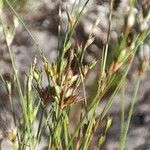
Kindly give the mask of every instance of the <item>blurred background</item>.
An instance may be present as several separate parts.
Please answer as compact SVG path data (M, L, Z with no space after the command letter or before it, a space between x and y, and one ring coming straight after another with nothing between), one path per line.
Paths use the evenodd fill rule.
M63 0L60 2L59 0L29 0L25 6L19 6L22 8L16 8L25 23L29 29L35 36L40 46L48 58L51 62L55 60L58 54L58 22L59 18L58 13L59 7L61 2L62 8L61 29L61 39L63 39L67 25L67 19L66 8L70 9L73 6L74 0ZM84 60L86 64L94 60L98 60L101 55L101 51L106 40L108 27L109 7L109 0L90 0L76 29L73 40L79 43L85 43L91 30L93 24L98 18L99 22L97 27L94 28L93 33L95 40L86 52ZM148 150L150 147L150 69L142 76L142 80L141 82L134 113L132 119L126 144L126 150ZM28 68L35 55L39 56L37 48L33 41L23 26L20 24L16 29L12 45L12 49L16 66L21 76L28 72ZM119 39L122 34L127 15L129 11L129 5L128 0L115 0L113 9L110 38L109 49L110 50L114 48ZM114 118L113 125L109 133L103 150L117 150L120 131L120 103L121 95L118 94L112 108L111 107L110 113ZM0 138L3 138L3 131L13 127L11 119L11 115L10 105L8 101L8 95L1 81L0 82ZM6 45L2 27L0 26L0 72L8 81L12 72L11 62ZM139 57L137 53L135 60L127 78L125 99L126 111L128 111L128 107L130 103L136 81L137 71L139 67ZM138 32L140 24L140 17L143 13L143 9L150 9L150 0L136 0L135 14L136 18L134 28L134 32ZM87 95L90 96L94 95L95 89L97 84L96 79L98 71L98 67L95 67L88 75L86 82L86 87ZM13 29L13 23L11 22L12 12L7 8L3 11L2 16ZM147 53L146 52L147 57L150 57L150 39L147 39L143 46ZM6 141L1 144L4 144L7 150L9 141ZM104 100L99 109L101 112L101 107L105 104L105 100ZM150 30L150 20L148 20L147 25ZM101 131L97 131L95 138L101 133ZM18 106L16 110L16 114L19 113ZM90 149L94 149L94 144L92 144ZM40 67L42 62L38 61ZM104 99L107 99L107 95Z

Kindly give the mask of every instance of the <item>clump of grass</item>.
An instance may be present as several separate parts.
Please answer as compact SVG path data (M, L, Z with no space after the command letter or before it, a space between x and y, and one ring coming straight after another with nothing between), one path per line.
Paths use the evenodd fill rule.
M84 3L75 1L72 9L67 11L68 21L68 25L65 37L62 46L58 43L59 54L57 59L53 62L51 64L39 47L39 50L43 65L42 69L37 67L37 59L36 57L30 67L30 68L25 80L25 87L21 88L21 84L14 62L13 55L11 49L11 43L13 38L13 34L11 34L2 22L7 46L10 56L14 73L14 78L9 82L4 80L2 76L1 77L5 85L8 92L13 112L14 112L15 106L12 99L13 95L13 87L16 80L16 85L18 90L20 102L22 109L21 121L18 121L14 114L14 120L16 128L8 134L8 138L12 141L15 150L16 148L21 150L28 149L34 150L38 148L45 131L48 135L48 141L47 145L48 149L79 149L88 150L99 124L104 124L104 129L102 135L99 135L96 145L96 147L101 149L106 140L107 134L114 118L107 115L114 101L115 95L119 93L126 81L126 77L128 73L139 47L149 35L149 30L141 28L139 32L132 37L132 32L135 16L133 9L134 9L134 3L131 3L131 6L127 21L124 28L124 32L122 37L118 44L117 51L114 55L114 57L110 62L108 55L109 38L111 27L113 1L110 2L109 24L107 36L107 40L102 51L102 54L98 61L99 61L98 85L96 93L92 100L88 100L85 89L85 84L84 84L88 71L94 67L97 61L93 61L87 65L84 64L84 55L87 48L91 45L94 40L94 36L91 31L88 39L85 44L79 45L77 42L75 47L72 41L72 37L80 18L84 11L89 0L86 0ZM139 85L141 73L145 70L145 62L149 65L149 59L142 59L142 64L139 71L138 81L135 90L126 123L124 119L124 105L122 101L122 116L121 135L119 148L120 150L124 149L125 141L128 131L133 110ZM77 103L81 103L82 107L80 113L79 123L77 122L72 133L69 129L71 123L70 116L72 110ZM101 113L97 115L97 111L103 97L110 89L118 77L120 73L119 80L115 88L108 100ZM5 1L15 15L29 33L37 45L38 44L32 34L8 0ZM81 85L83 88L84 97L81 97L78 91ZM47 87L43 87L43 77L46 76ZM58 36L60 36L61 26L61 19L58 28ZM34 128L37 119L38 117L38 128ZM61 18L61 5L59 11L59 15ZM93 29L97 24L97 20L92 28ZM81 7L78 7L79 3Z

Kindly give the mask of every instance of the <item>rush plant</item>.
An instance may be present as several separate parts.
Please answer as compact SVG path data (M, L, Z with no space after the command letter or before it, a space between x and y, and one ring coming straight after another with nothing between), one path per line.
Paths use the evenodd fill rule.
M25 28L39 49L40 58L35 57L25 77L24 86L23 88L14 62L14 58L11 50L11 46L14 34L7 29L1 17L1 19L7 47L10 56L13 69L13 74L10 81L5 80L1 74L1 78L6 88L9 95L9 100L11 104L15 126L14 130L8 132L6 137L13 143L13 148L19 150L31 149L32 150L38 149L39 146L45 133L48 135L48 139L47 146L49 150L53 149L66 150L75 149L88 150L92 141L99 126L99 125L103 125L103 131L101 135L99 135L96 144L96 149L102 149L113 120L113 116L108 115L116 95L121 91L123 91L127 75L139 48L150 35L150 31L146 28L141 27L141 29L133 37L131 32L133 28L135 16L133 9L135 4L131 3L130 11L129 12L127 22L124 27L124 31L115 51L114 49L113 59L110 60L108 51L111 28L113 1L110 1L109 26L108 24L107 40L102 49L102 54L98 60L90 62L88 65L84 63L85 52L90 45L94 42L94 36L92 32L94 28L98 25L98 21L96 21L91 28L91 32L87 41L83 44L73 43L72 38L77 26L89 0L83 1L84 2L75 0L74 4L71 9L66 9L66 14L68 18L68 23L65 38L60 40L61 28L61 4L59 10L58 39L58 58L51 63L39 46L35 38L25 24L17 12L14 5L8 0L4 0L5 4L11 10L13 14ZM140 78L142 74L149 65L149 58L145 57L141 59L141 65L139 71L138 80L133 97L129 111L127 115L127 121L123 119L125 118L124 102L121 101L122 114L121 117L122 122L121 125L120 142L119 149L123 150L128 131L133 110L140 82ZM97 85L96 93L92 99L87 98L85 84L85 80L88 73L95 65L99 65L98 77L98 87ZM13 102L14 87L17 87L21 108L22 108L21 117L17 119L14 112L15 110L15 105ZM76 105L81 105L81 109L79 111L80 116L73 129L70 131L71 121L70 116ZM99 106L103 98L115 83L115 88L109 97L105 105L100 113L98 113ZM42 66L40 69L37 65L38 59L42 60ZM150 12L148 12L141 24L150 17ZM47 86L43 86L43 79ZM82 96L79 94L82 92Z

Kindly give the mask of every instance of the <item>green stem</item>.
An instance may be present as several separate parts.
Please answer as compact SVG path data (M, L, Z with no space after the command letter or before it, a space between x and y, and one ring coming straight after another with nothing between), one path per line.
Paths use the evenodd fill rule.
M124 131L121 141L120 145L119 146L119 150L124 150L125 143L127 136L130 124L132 115L133 113L134 106L135 104L138 91L140 82L140 76L139 79L138 79L136 87L134 93L131 103L131 106L130 107L128 116L126 125Z
M109 10L110 8L109 18L109 22L108 27L107 36L105 48L104 51L105 49L104 57L103 66L102 73L106 72L105 71L107 58L108 51L109 39L111 28L112 12L113 4L113 0L111 0Z
M29 124L27 114L25 101L21 87L20 82L18 77L17 72L14 61L13 57L12 52L9 45L6 36L7 38L6 31L6 30L3 23L2 19L0 17L0 21L1 19L3 29L6 42L6 45L8 50L12 65L13 69L17 84L18 91L20 96L20 101L22 108L24 118L24 122L25 121L28 133L30 133Z
M120 141L122 139L125 125L124 123L126 122L124 121L125 119L124 120L125 114L125 109L124 111L125 107L125 103L124 105L125 99L125 87L126 86L122 87L122 91L121 100L121 130Z

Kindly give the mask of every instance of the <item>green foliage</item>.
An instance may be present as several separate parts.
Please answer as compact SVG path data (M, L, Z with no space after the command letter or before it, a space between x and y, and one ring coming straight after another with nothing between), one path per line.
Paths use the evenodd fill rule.
M109 57L109 52L108 48L109 44L109 36L111 27L112 9L112 1L110 5L109 24L107 41L102 51L102 55L98 60L100 64L98 76L98 85L96 93L92 99L87 104L87 100L85 86L85 79L89 70L95 66L96 61L91 62L89 65L85 65L83 61L85 52L95 39L91 33L85 45L81 45L77 44L77 46L73 48L72 37L80 18L84 11L88 2L88 0L81 5L81 1L75 1L72 10L67 10L68 22L68 26L62 48L59 49L59 56L54 62L50 63L38 45L38 43L30 31L26 26L18 14L17 11L25 5L26 1L4 0L4 6L9 7L14 14L22 24L30 35L39 49L41 58L37 59L35 58L29 69L29 73L24 81L25 87L22 88L14 62L13 55L11 49L11 44L14 34L8 32L8 28L6 28L2 18L1 18L7 46L13 67L14 74L12 80L9 82L4 80L2 75L1 78L5 85L8 92L12 107L13 109L15 106L11 100L13 96L12 93L14 89L14 84L16 85L19 94L20 104L22 108L22 116L21 121L17 121L14 115L14 120L16 128L12 132L8 134L7 138L13 143L15 149L22 150L29 149L34 150L38 148L45 131L48 133L48 149L58 149L62 150L79 149L87 150L92 142L94 135L100 124L103 125L103 134L98 136L97 148L102 148L105 141L113 120L113 117L109 116L108 113L114 101L115 96L119 93L126 81L126 77L134 59L138 48L145 40L149 35L149 31L145 30L139 31L135 37L128 42L130 37L130 31L131 25L125 24L125 32L115 48L115 52ZM123 150L133 110L140 81L140 76L143 72L139 69L138 84L136 86L128 116L126 125L125 126L124 113L124 105L122 105L122 127L120 145L120 150ZM77 121L72 132L69 130L71 124L70 115L75 106L80 103L82 108L79 112L80 116L78 122ZM96 113L104 96L113 86L112 93L108 99L101 113ZM43 63L43 68L37 68L37 62L41 59ZM83 87L83 98L79 95L78 91L81 86ZM49 83L44 87L42 82L45 75L47 76L45 82ZM38 127L35 129L33 128L38 118ZM77 7L80 3L81 8ZM61 7L59 11L61 12Z

